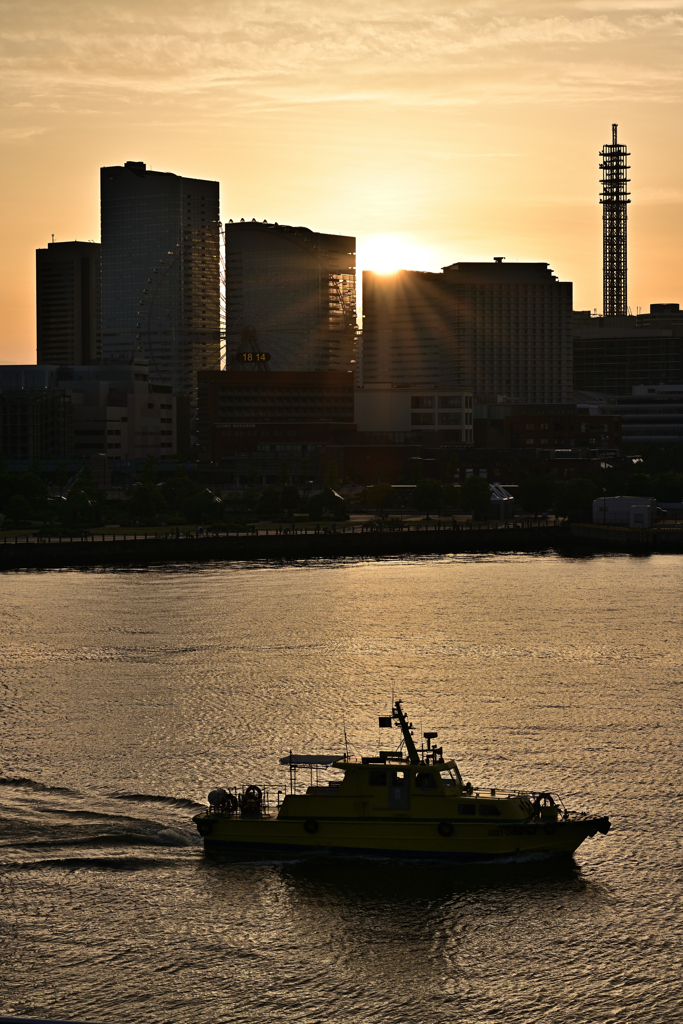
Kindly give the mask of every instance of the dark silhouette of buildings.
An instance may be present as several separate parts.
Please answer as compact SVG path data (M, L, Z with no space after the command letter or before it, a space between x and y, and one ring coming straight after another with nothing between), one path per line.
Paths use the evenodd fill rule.
M238 369L257 355L263 369L297 372L349 371L353 369L356 328L355 237L318 233L306 228L251 221L225 224L226 270L226 339L228 369Z
M617 124L612 124L612 144L606 144L600 152L602 176L602 191L600 201L603 207L603 313L605 317L624 316L628 314L627 295L627 206L630 201L627 189L628 181L627 146L617 142Z
M177 454L186 455L189 449L189 401L171 394L170 386L150 382L148 366L142 359L99 365L0 365L0 452L12 459L49 458L88 458L97 453L116 460L140 459L150 456L163 459Z
M355 433L354 412L354 383L352 374L338 371L316 372L250 372L228 371L216 372L200 372L198 376L199 439L201 458L225 467L226 461L240 454L253 460L255 473L260 483L269 484L275 482L270 464L288 462L292 476L297 478L311 469L298 471L294 468L322 444L343 442Z
M99 243L73 241L48 243L47 248L36 250L37 363L77 363L85 365L99 362L101 358L101 247Z
M0 387L0 456L9 460L58 459L69 459L74 453L73 412L69 396L63 390L23 388L18 390Z
M513 405L499 403L476 406L474 410L474 443L479 448L539 449L547 451L589 449L594 451L617 450L621 444L621 418L615 411L607 412L594 407L582 407L572 403L549 405Z
M683 385L683 313L677 304L651 304L649 313L632 316L592 317L587 311L574 314L574 386L576 390L601 393L607 395L630 395L634 387L665 385Z
M472 388L480 400L497 395L528 403L570 402L572 386L572 284L559 281L545 263L525 264L504 262L500 256L491 263L457 263L444 268L442 274L404 271L388 276L365 271L363 279L363 331L362 384L385 382L404 387Z
M197 370L220 367L220 263L219 184L215 182L148 170L144 163L129 161L123 166L101 168L102 291L102 350L105 358L129 359L137 352L149 362L151 379L170 385L175 393L191 398L194 394Z

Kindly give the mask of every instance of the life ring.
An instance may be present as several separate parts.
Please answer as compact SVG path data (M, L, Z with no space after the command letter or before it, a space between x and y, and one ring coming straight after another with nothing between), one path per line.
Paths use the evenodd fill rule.
M303 826L305 831L309 834L314 834L318 831L319 827L318 823L315 819L309 818L304 821Z
M531 836L535 835L537 831L537 826L533 825L527 825L525 828L526 835Z
M557 830L556 824L550 822L544 825L544 831L546 835L550 836L554 835Z
M443 820L437 825L437 830L440 835L445 838L452 836L454 829L452 822L448 820Z
M262 791L257 785L249 785L245 791L244 795L244 799L248 801L253 801L257 803L260 803L262 799Z

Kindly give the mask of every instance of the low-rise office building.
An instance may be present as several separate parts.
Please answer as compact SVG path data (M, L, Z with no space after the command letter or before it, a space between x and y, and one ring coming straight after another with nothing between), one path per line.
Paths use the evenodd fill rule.
M354 398L355 420L360 433L371 435L385 442L407 444L438 445L473 444L473 395L471 390L459 388L400 387L387 383L375 383L356 389Z
M74 452L73 409L69 395L64 391L56 388L48 389L37 388L5 389L0 376L0 457L10 460L34 460L51 459L66 460L72 457Z
M583 393L582 404L600 417L617 416L621 419L623 445L664 444L683 444L683 384L636 385L630 394L618 395L609 395L594 393Z
M200 457L203 461L227 468L239 454L242 464L251 452L255 475L267 484L274 483L275 464L284 461L305 463L310 460L311 452L322 444L342 443L355 433L353 375L345 372L275 372L255 370L249 373L228 371L203 371L198 374L198 413ZM291 471L293 477L311 472L305 468L301 472Z
M96 453L106 454L110 459L132 460L151 456L163 459L187 448L182 434L189 436L189 407L171 393L170 386L150 383L148 364L138 360L131 362L114 362L97 366L18 365L0 367L0 390L5 405L21 403L23 395L42 396L47 404L58 402L69 409L68 416L70 439L59 451L43 449L36 457L87 458ZM12 450L26 449L25 436L27 428L17 420Z
M615 396L631 395L635 387L665 385L683 385L683 312L676 303L651 304L649 313L632 316L595 317L588 312L574 313L573 369L574 389Z
M506 403L497 403L486 405L476 405L474 411L474 431L475 443L478 447L501 448L575 449L580 448L607 450L617 450L621 444L621 416L615 411L608 412L595 405L581 406L569 403L554 405L517 405Z

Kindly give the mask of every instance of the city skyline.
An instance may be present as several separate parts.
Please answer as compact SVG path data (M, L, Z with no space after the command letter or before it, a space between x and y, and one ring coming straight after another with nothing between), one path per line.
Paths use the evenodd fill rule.
M13 54L4 72L5 116L1 129L5 194L0 361L24 362L35 357L34 252L50 240L99 239L98 169L130 160L144 160L150 168L221 181L223 219L269 220L358 237L358 269L379 269L393 247L402 268L435 271L455 261L487 261L499 253L512 262L548 261L563 280L574 281L576 309L602 308L602 269L599 153L615 121L632 154L628 298L633 312L651 302L678 302L683 195L677 177L680 143L672 129L681 100L679 58L683 5L679 0L577 0L572 4L509 2L503 13L482 2L406 4L347 5L342 9L302 2L281 4L275 17L264 4L222 6L208 1L189 18L176 2L165 6L162 20L152 3L102 8L95 20L82 20L74 8L40 7L40 18L9 3L3 35Z

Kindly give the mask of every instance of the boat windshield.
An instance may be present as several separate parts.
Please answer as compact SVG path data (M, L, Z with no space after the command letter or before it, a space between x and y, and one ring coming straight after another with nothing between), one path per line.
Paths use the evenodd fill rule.
M443 785L447 787L461 784L460 776L457 767L454 771L447 769L441 771L440 775Z

